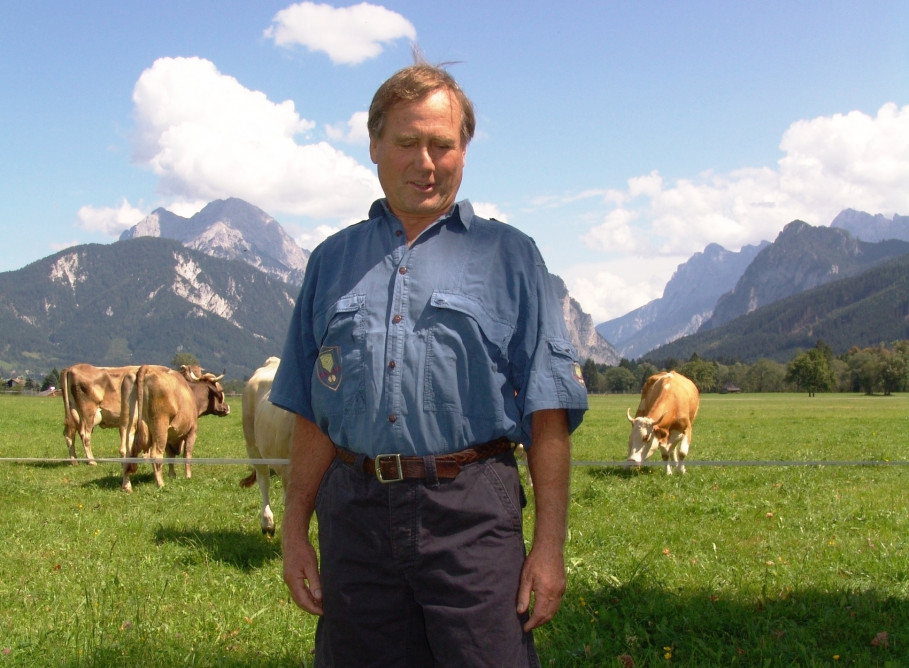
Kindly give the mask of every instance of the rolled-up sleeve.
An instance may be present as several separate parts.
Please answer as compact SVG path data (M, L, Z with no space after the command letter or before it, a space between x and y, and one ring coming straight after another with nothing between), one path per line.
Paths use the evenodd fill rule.
M535 276L531 286L532 297L526 301L530 308L521 316L527 318L523 338L518 338L518 353L516 358L526 363L519 386L519 403L523 405L522 431L526 437L525 446L530 445L532 414L537 411L548 409L563 409L567 411L569 428L572 433L581 423L588 406L588 399L576 348L570 343L561 305L555 293L552 280L541 258L538 256Z
M315 422L311 399L311 378L317 355L318 349L312 330L312 292L315 279L317 262L311 259L292 315L279 366L274 379L269 400L278 406Z

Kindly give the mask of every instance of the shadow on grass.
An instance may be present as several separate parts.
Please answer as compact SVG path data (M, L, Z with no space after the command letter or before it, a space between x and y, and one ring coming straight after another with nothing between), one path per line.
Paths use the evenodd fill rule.
M808 589L738 597L707 592L679 592L669 588L633 582L623 585L570 589L556 618L536 638L544 665L570 666L613 665L656 666L796 666L823 665L902 666L909 664L909 601L870 589L861 591L821 592Z
M250 533L228 530L194 530L169 527L159 527L155 533L155 542L160 543L173 543L192 548L192 554L186 558L194 563L206 558L229 565L244 571L254 570L262 567L265 563L281 558L281 545L279 540L266 538L259 533Z
M587 475L593 479L618 478L634 478L643 475L652 475L655 470L651 467L636 467L614 466L608 466L596 467L592 466L587 469Z
M91 487L109 490L120 490L122 479L122 468L111 468L114 473L90 480L83 483L83 487ZM138 472L133 474L130 479L133 486L149 485L156 486L153 472L148 472Z

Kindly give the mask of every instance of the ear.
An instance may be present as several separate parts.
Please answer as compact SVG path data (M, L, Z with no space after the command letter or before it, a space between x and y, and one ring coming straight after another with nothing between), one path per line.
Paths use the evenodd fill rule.
M369 151L371 160L373 164L378 164L377 153L378 155L378 142L374 137L370 137Z

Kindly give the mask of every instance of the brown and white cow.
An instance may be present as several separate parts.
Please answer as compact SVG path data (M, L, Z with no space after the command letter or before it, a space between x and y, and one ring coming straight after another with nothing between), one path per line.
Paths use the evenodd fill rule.
M243 430L249 459L288 459L293 437L295 418L293 414L271 403L270 394L272 383L280 362L278 357L269 357L263 366L257 369L245 386L242 398ZM252 464L253 472L239 483L243 487L251 487L257 480L262 500L261 527L264 534L275 535L275 520L270 504L270 468L274 468L281 478L286 493L289 471L289 464Z
M691 380L675 371L654 374L646 382L642 390L640 403L633 419L628 408L627 416L632 425L628 443L627 463L639 465L649 457L658 446L664 461L673 460L665 466L667 474L672 474L673 462L683 475L686 471L683 461L687 454L691 443L692 427L699 408L699 391Z
M222 377L204 373L200 378L191 370L176 371L163 366L143 365L133 374L124 375L121 393L120 457L136 457L150 451L157 487L164 485L160 460L166 452L169 458L176 457L183 450L185 461L185 476L191 478L191 461L200 416L211 414L225 417L230 411L219 382ZM130 476L138 468L135 463L123 464L122 489L128 492L132 490ZM169 468L170 476L176 475L172 462Z
M61 373L61 385L64 407L64 424L63 431L72 464L77 465L75 449L75 435L77 430L81 439L88 464L96 465L91 447L91 436L95 427L110 428L119 426L121 406L121 385L123 377L138 370L139 366L109 367L99 367L82 363L65 368Z

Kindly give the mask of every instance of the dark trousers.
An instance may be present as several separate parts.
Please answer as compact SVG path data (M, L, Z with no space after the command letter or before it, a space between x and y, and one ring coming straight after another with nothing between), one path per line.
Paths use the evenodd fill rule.
M510 452L466 466L454 480L409 480L383 485L360 468L335 461L326 473L316 500L319 535L324 611L316 633L316 665L322 667L454 667L493 666L500 668L540 666L531 634L522 632L523 619L515 612L520 570L525 556L522 533L520 480L513 456Z

